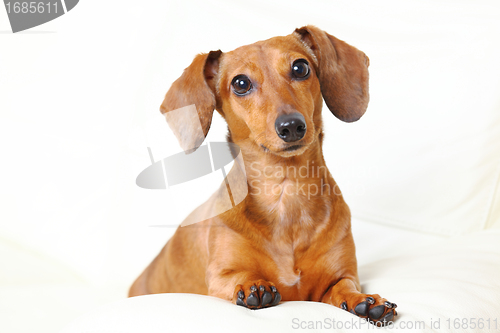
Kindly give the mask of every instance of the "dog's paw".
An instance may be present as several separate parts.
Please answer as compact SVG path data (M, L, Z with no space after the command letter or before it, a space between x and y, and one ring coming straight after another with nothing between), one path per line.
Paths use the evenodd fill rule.
M281 296L274 284L263 280L259 280L257 281L248 282L243 285L237 285L234 292L233 301L235 304L246 307L250 309L259 309L277 305L281 300Z
M352 294L338 306L339 307L359 317L364 318L378 326L384 326L393 321L394 317L397 315L396 309L397 305L388 301L376 294L369 295L367 294Z

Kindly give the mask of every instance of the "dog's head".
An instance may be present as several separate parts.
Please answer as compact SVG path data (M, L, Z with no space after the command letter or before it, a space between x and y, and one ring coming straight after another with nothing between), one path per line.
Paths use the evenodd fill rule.
M160 109L164 113L195 104L203 136L190 127L191 119L181 118L167 119L184 149L199 147L210 127L214 108L222 115L228 124L232 140L237 144L250 144L280 156L286 157L300 154L317 139L322 130L321 111L323 98L332 113L342 121L351 122L358 120L366 110L369 98L368 87L368 57L362 52L342 41L313 26L306 26L287 36L273 38L242 47L227 53L216 51L198 55L193 62L171 86Z

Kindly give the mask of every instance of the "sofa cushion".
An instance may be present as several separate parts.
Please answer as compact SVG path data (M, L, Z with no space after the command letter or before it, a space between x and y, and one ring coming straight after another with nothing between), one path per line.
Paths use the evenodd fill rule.
M439 323L441 332L457 332L455 325L469 325L470 332L486 332L498 329L498 304L500 297L500 284L497 277L500 272L500 246L498 242L500 230L489 230L448 239L401 230L369 223L357 222L354 230L356 242L366 244L373 239L373 234L381 235L380 240L371 246L371 252L366 248L359 254L360 264L360 275L363 291L369 293L377 293L397 304L399 315L394 323L394 328L413 327L413 332L433 332ZM300 328L308 328L310 324L325 331L332 331L332 325L344 325L335 332L344 332L347 325L356 325L360 331L373 332L372 328L349 313L329 305L315 302L285 302L276 307L255 311L240 307L218 298L191 294L157 294L126 299L98 308L74 321L64 329L61 333L104 332L196 332L257 332L293 332ZM475 318L476 329L472 329L471 318ZM480 320L485 325L482 330L477 325Z

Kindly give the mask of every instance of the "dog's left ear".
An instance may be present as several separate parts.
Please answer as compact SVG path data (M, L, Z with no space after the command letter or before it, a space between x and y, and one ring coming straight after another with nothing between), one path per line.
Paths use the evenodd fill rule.
M339 119L346 122L353 122L359 119L365 112L369 101L368 80L368 73L369 59L363 52L316 27L310 25L295 30L299 37L314 53L318 61L316 70L320 84L323 97L330 111Z
M219 50L197 55L190 66L186 68L181 76L173 83L168 91L160 108L161 113L165 115L168 123L185 152L188 153L193 151L201 145L209 131L211 124L213 113L217 103L215 87L215 82L219 67L219 59L222 52Z

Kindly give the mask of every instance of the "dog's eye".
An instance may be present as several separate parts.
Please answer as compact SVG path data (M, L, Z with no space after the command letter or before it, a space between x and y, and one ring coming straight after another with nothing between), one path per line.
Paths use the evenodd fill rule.
M293 63L292 68L292 74L294 78L299 79L305 79L309 76L310 72L310 70L308 62L304 59L298 59Z
M234 77L231 84L233 88L234 93L239 96L240 96L244 95L248 93L252 87L252 84L250 80L247 76L243 75L239 75L235 77Z

